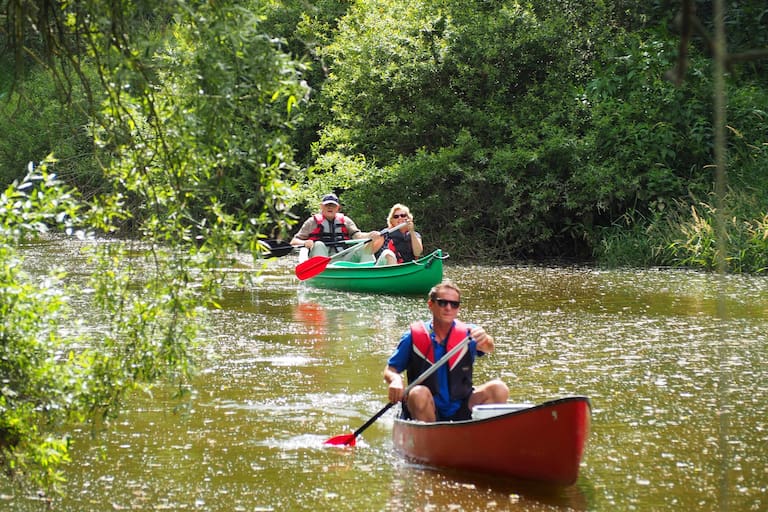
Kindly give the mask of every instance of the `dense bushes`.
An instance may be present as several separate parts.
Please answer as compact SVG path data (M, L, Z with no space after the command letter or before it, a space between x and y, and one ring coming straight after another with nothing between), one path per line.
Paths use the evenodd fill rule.
M406 202L418 213L426 241L443 247L455 256L501 261L529 258L571 257L629 264L690 264L695 261L670 250L672 241L682 237L677 208L707 200L713 186L712 65L704 47L692 42L686 77L679 87L663 78L675 65L677 37L667 32L664 18L629 31L610 8L583 9L579 2L558 7L503 2L474 9L449 1L408 4L382 0L356 5L340 23L337 37L325 49L332 73L322 92L332 114L323 126L307 190L347 189L348 208L357 219L378 218L392 200ZM766 98L758 78L741 72L741 82L729 81L730 173L733 186L765 190L765 168ZM354 175L344 162L364 160ZM664 15L656 4L645 15ZM642 235L645 251L633 250Z
M352 197L367 198L362 204L384 211L387 205L376 204L376 195L405 202L421 214L421 225L430 240L441 244L458 257L479 257L503 261L523 257L548 257L565 252L551 241L562 239L573 251L574 233L563 233L559 226L563 213L567 213L565 180L579 158L578 140L561 126L570 117L569 109L578 104L571 87L562 87L567 77L582 76L588 71L585 55L590 51L564 30L565 18L543 21L532 11L512 2L476 11L454 2L430 2L413 5L382 1L374 5L358 4L340 24L340 34L325 50L335 70L323 91L334 115L327 121L316 149L320 181L339 186L327 163L362 154L370 164L353 181ZM386 44L379 44L381 33L392 33ZM328 153L339 153L340 157L328 158ZM364 212L354 212L358 218L364 218ZM374 165L380 172L369 172Z
M0 131L3 135L0 139L0 186L6 186L23 177L21 173L30 161L38 162L49 154L53 154L57 160L55 167L59 176L73 185L77 185L88 195L101 186L103 179L95 161L94 145L88 129L93 117L93 106L89 104L80 84L74 84L68 98L63 96L64 92L58 89L48 73L41 69L34 69L15 90L0 101Z
M167 26L158 18L143 45L150 76L175 88L172 96L156 95L157 122L176 127L165 148L174 158L155 167L158 180L171 180L176 168L197 169L198 190L182 198L199 227L218 216L205 206L214 194L218 210L239 220L258 219L259 229L281 231L286 224L270 222L287 205L300 218L316 207L318 197L327 190L343 191L347 209L366 228L380 227L391 201L404 201L418 213L425 239L450 251L453 256L499 261L561 257L612 262L640 252L621 248L620 242L654 231L659 241L634 264L683 264L664 248L681 235L669 214L709 200L713 181L712 70L710 50L698 33L690 39L687 72L679 87L663 78L674 68L679 40L673 29L674 7L660 1L628 7L627 2L461 2L454 0L303 3L288 1L236 7L213 24L202 23L206 9ZM731 66L728 85L729 177L731 186L756 206L766 187L766 75L760 60ZM71 158L72 139L53 131L49 115L26 119L23 137L4 146L52 150L74 163L73 179L80 187L102 178L92 167L87 148ZM765 44L767 18L751 6L729 6L727 21L734 53ZM251 87L257 74L274 80L296 68L308 87L297 91L291 113L281 111L284 104ZM287 51L280 66L265 69L260 63L266 47ZM85 119L64 117L70 133L84 134ZM699 16L709 28L712 14L699 4ZM131 192L127 197L138 213L144 206ZM52 93L41 88L36 95L49 98ZM748 218L760 219L762 211L751 211ZM293 69L294 58L306 64ZM77 138L79 149L89 141Z

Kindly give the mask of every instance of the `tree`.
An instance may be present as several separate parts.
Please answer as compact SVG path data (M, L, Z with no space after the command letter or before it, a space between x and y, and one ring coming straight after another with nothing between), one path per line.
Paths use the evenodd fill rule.
M94 106L89 129L101 181L96 194L86 197L52 177L57 165L53 157L7 189L2 219L3 322L7 326L0 338L4 379L0 392L0 461L8 473L50 485L60 482L59 465L67 461L68 440L65 425L114 418L126 393L170 379L184 391L202 307L215 307L220 277L215 272L191 273L192 268L213 268L237 249L257 251L256 239L267 231L281 232L289 228L286 199L293 165L288 136L306 95L301 66L280 50L279 42L260 31L259 3L223 2L55 2L41 12L36 1L4 2L1 8L11 30L2 42L15 52L21 70L28 54L47 66L54 80L65 92L76 79ZM83 235L121 232L140 236L141 257L152 273L138 284L127 255L135 244L130 239L95 245L92 301L103 328L86 335L86 341L72 339L64 297L79 292L64 286L60 275L50 277L47 293L37 294L31 277L18 270L18 241L50 228Z
M566 178L580 161L579 136L572 127L581 120L573 84L590 76L589 59L596 46L609 35L608 12L595 8L586 16L577 4L558 9L517 2L485 2L469 7L466 3L443 0L407 4L391 0L357 3L340 23L337 38L324 49L332 73L322 92L333 115L325 125L316 148L316 179L353 189L345 197L384 212L391 196L412 205L430 238L456 256L508 260L537 254L542 257L559 255L573 235L558 228L561 218L568 216ZM356 217L364 223L368 219L355 210Z
M669 30L680 2L653 2L641 6L619 1L520 2L508 1L467 3L445 0L405 3L394 0L358 1L339 23L336 37L321 50L331 73L321 95L330 115L322 127L307 181L307 190L348 189L344 201L361 224L377 222L393 197L410 205L431 241L457 257L482 258L491 261L559 258L592 259L607 228L630 216L664 224L670 204L704 194L712 188L712 68L705 37L691 37L686 79L679 85L669 80L670 70L680 66L678 36ZM734 120L730 149L734 159L733 183L765 191L763 174L752 172L765 164L764 74L748 72L753 66L734 69L729 78L729 94L738 99L728 117ZM734 6L728 18L763 42L765 18L757 8ZM762 54L744 51L744 34L738 33L732 57Z

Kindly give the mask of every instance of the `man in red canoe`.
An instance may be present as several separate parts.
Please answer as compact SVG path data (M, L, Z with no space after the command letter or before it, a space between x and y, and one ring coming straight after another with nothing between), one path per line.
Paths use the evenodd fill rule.
M322 197L320 212L308 218L290 242L293 246L302 246L299 258L300 263L309 257L320 256L327 257L345 249L344 241L354 239L371 239L373 243L369 243L360 249L351 251L347 254L340 256L340 260L355 261L370 261L374 260L372 247L382 236L379 231L363 232L358 228L353 220L340 212L341 206L337 194L328 194Z
M472 408L477 404L507 403L509 392L507 385L498 379L473 387L472 376L473 364L476 356L481 356L494 351L494 340L482 327L472 324L466 324L456 319L461 302L459 288L448 279L430 289L427 303L432 315L432 321L415 321L401 339L397 348L390 358L384 372L384 379L388 384L388 394L390 402L395 403L405 399L403 406L403 417L427 422L442 421L456 421L470 419ZM461 343L468 335L472 338L467 345L421 384L413 387L405 398L401 373L406 370L409 381L413 381L453 347Z

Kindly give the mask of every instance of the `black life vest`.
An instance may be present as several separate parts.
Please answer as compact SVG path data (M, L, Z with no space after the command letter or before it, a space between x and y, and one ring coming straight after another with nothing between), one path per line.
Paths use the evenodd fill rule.
M407 376L409 381L413 381L433 364L435 360L430 333L424 321L411 323L412 351L407 368ZM462 350L452 356L447 363L449 370L448 381L451 400L462 400L468 398L472 392L472 377L473 365L469 346L465 346ZM465 339L469 331L468 325L456 319L447 340L446 353ZM434 396L439 392L436 373L432 373L422 384L428 387Z
M416 259L411 244L411 236L416 236L416 234L411 232L403 233L398 230L393 232L387 233L387 238L385 242L385 247L391 250L396 256L398 263L408 262Z

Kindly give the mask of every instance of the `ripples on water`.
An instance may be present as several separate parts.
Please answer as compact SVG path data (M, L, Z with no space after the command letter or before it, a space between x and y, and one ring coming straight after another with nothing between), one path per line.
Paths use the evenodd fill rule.
M136 398L119 421L102 434L103 446L89 441L86 431L78 436L67 499L58 502L59 510L152 509L250 510L655 510L766 510L768 479L768 374L767 365L768 284L764 278L737 275L721 279L707 274L675 270L613 271L565 267L458 267L447 262L446 274L464 289L461 318L482 325L497 338L497 352L477 364L477 381L500 376L510 385L512 402L536 402L571 394L590 396L593 404L593 424L579 482L566 490L431 470L410 465L392 453L390 413L365 431L355 449L324 446L327 437L352 432L385 404L385 388L380 375L387 357L410 321L428 316L423 298L356 295L305 288L292 277L293 260L288 257L272 261L254 286L237 284L234 272L220 310L212 311L203 360L188 414L175 413L165 394ZM33 248L43 268L67 253L80 269L79 253L68 244L55 250ZM20 498L10 502L15 506L33 503Z
M539 400L552 393L586 394L593 399L593 427L583 478L595 488L597 509L645 509L764 509L768 476L766 366L766 279L737 275L721 280L712 275L677 271L624 271L604 272L580 269L511 269L505 280L498 278L499 269L479 269L472 274L487 285L477 291L485 304L497 297L497 310L512 312L506 322L510 332L506 361L513 364L506 372L515 392L526 400Z

